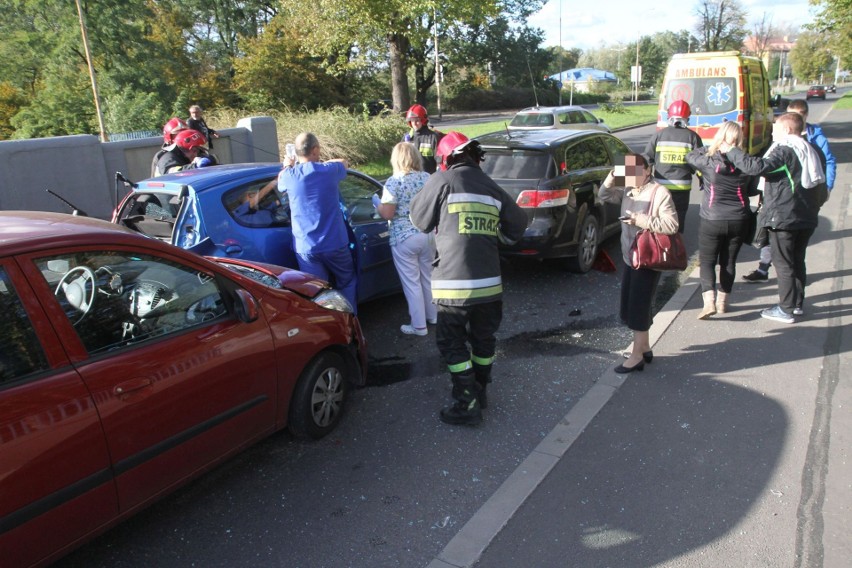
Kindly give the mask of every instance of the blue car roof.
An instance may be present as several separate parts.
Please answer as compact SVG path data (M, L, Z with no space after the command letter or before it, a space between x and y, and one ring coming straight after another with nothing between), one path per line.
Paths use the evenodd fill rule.
M259 178L276 176L283 167L279 161L269 163L253 163L233 164L186 170L140 181L134 191L154 191L178 194L184 186L191 186L195 192L201 192L220 185L244 178Z

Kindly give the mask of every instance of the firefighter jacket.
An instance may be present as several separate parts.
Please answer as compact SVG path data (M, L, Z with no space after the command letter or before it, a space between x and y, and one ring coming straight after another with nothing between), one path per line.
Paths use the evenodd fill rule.
M654 167L654 176L657 181L671 191L690 191L692 184L693 169L687 162L686 157L688 153L697 148L704 147L700 136L686 127L668 126L655 134L649 141L643 153L650 165Z
M527 223L527 215L479 166L470 162L462 162L434 174L410 203L410 218L415 227L427 233L437 230L436 239L437 253L432 276L432 295L436 304L463 306L502 300L502 284L498 246L500 242L512 244L523 236Z
M444 133L430 129L425 123L420 129L412 131L406 135L406 140L415 146L421 156L422 170L431 174L435 172L437 168L436 151L438 144Z

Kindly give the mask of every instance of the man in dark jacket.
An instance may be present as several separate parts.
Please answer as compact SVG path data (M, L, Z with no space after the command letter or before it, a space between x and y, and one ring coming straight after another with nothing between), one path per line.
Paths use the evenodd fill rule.
M167 149L157 160L154 170L154 175L158 176L185 170L216 165L215 159L207 154L205 149L206 139L200 132L190 129L178 132L174 139L174 144Z
M688 121L691 111L689 104L681 100L676 100L668 108L668 126L658 132L649 140L643 153L646 159L654 168L654 179L670 191L677 213L680 233L684 232L686 214L688 210L694 170L687 162L686 156L693 150L704 146L700 136L688 128Z
M745 173L764 176L763 223L768 229L773 261L776 266L779 292L779 305L765 309L760 314L764 318L787 323L795 323L794 312L801 315L807 276L805 258L808 242L817 225L819 206L818 193L815 188L825 182L825 174L816 149L803 138L804 120L799 114L791 112L778 116L773 127L773 144L763 158L750 157L738 148L723 149L732 163Z
M429 127L427 111L422 105L416 104L409 109L406 115L406 120L410 127L410 131L404 135L404 140L414 145L417 149L421 156L422 166L423 171L432 174L437 170L436 150L443 134Z
M410 203L410 217L413 225L425 233L437 230L436 241L437 255L432 276L432 295L438 308L437 345L448 366L452 380L454 405L443 409L440 414L441 421L451 424L476 425L482 420L481 408L487 406L486 385L490 380L496 345L495 334L502 320L502 285L498 247L500 242L511 244L523 236L527 223L527 215L479 166L484 154L478 142L456 132L450 132L439 143L437 150L441 171L434 174Z
M212 138L219 138L218 132L208 126L203 116L203 112L200 106L196 105L192 105L189 109L190 117L187 121L188 127L202 133L208 141L208 146L211 150L213 147Z

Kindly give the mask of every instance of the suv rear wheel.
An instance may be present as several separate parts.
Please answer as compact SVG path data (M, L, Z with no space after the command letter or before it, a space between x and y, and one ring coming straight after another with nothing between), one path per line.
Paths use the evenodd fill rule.
M600 235L598 219L591 212L585 216L578 235L578 240L577 255L568 259L568 269L573 272L582 273L588 272L591 268L598 254Z

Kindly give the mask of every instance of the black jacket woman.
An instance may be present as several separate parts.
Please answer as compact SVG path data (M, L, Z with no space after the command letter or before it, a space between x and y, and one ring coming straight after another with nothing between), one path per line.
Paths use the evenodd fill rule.
M743 135L740 126L734 122L725 122L718 130L710 146L694 150L687 155L687 160L703 177L703 194L700 209L699 250L700 277L702 289L703 308L697 318L703 320L715 314L728 312L730 294L734 283L737 257L753 221L749 201L749 188L753 186L755 179L735 167L720 149L721 144L742 148ZM719 291L716 290L716 268L719 264Z
M644 156L631 154L624 157L624 166L616 166L617 173L611 172L604 181L599 191L599 197L603 202L621 203L622 232L621 237L622 254L624 263L621 289L620 318L633 332L634 337L632 350L626 361L614 369L618 373L626 373L643 370L645 363L650 363L653 357L650 345L649 330L652 323L652 306L661 273L647 268L634 269L631 264L630 251L633 242L640 229L670 235L678 232L677 212L670 192L652 179L650 166Z

